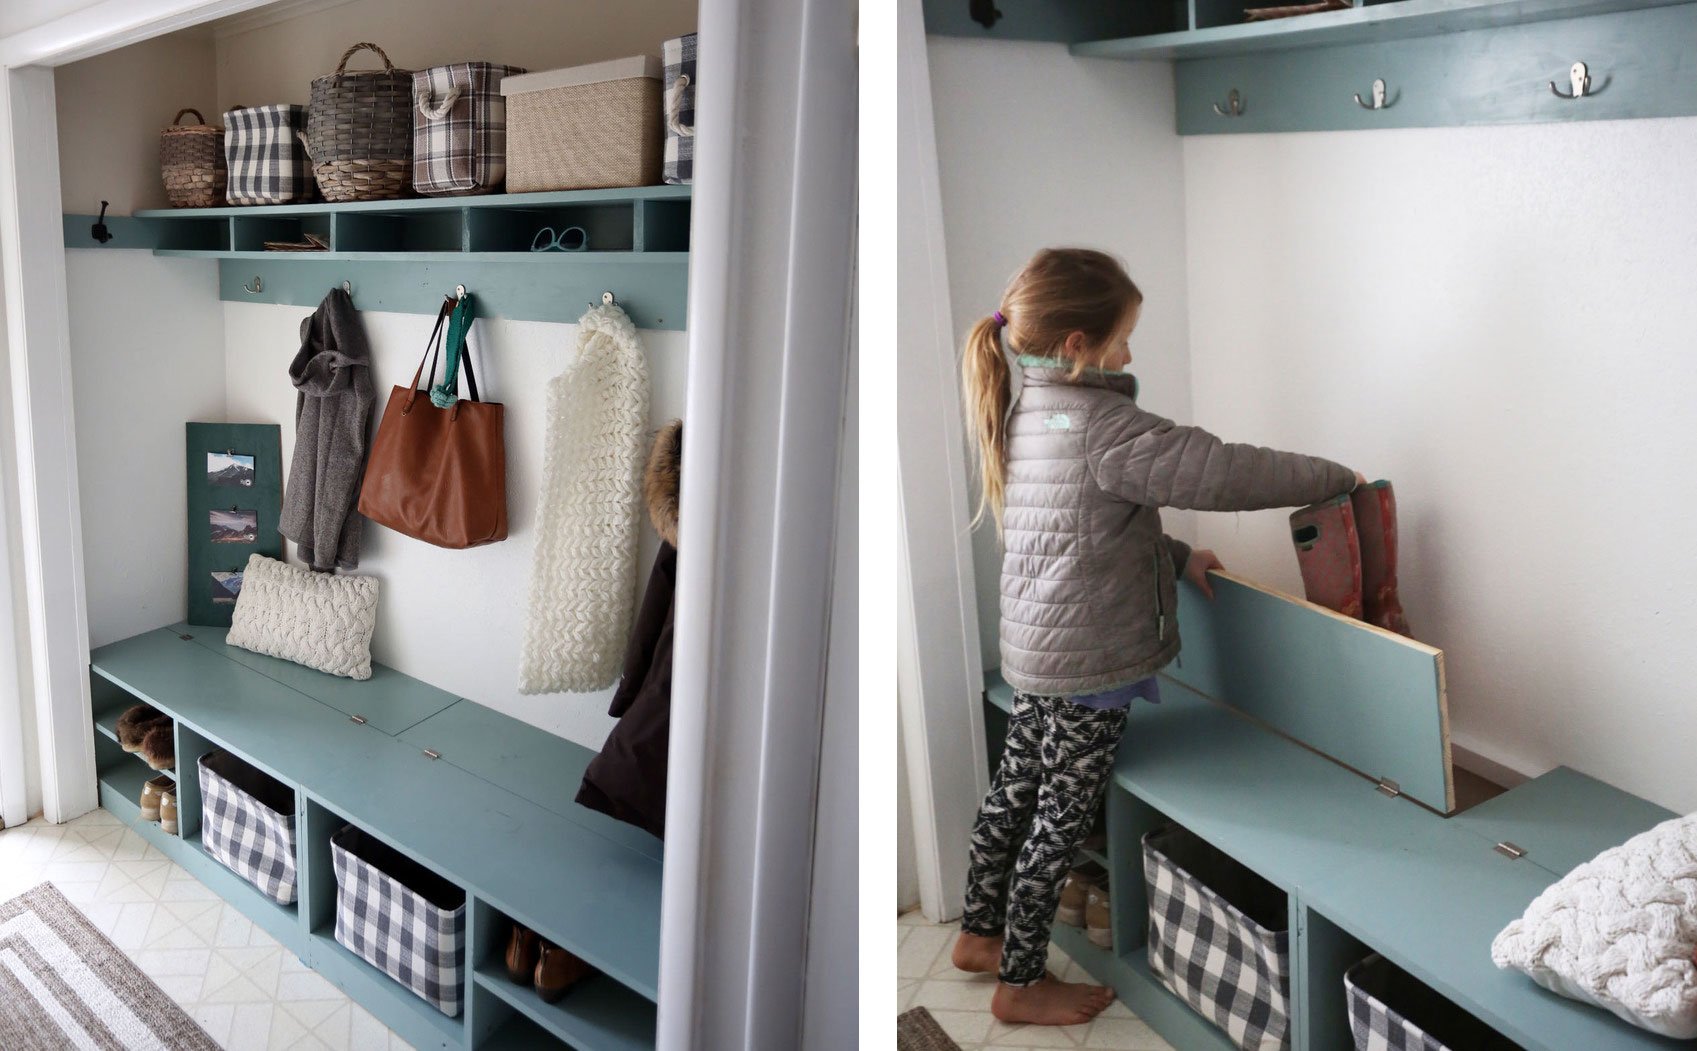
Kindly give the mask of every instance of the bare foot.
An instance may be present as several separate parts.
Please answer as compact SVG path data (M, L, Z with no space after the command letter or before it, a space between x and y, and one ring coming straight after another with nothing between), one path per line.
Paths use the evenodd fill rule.
M957 969L974 973L993 973L998 970L1003 944L1003 938L977 935L961 931L952 952L952 963Z
M1013 986L999 982L992 999L991 1012L999 1020L1008 1024L1071 1025L1088 1022L1114 1001L1114 992L1109 988L1081 983L1064 982L1050 974L1037 983L1027 986Z

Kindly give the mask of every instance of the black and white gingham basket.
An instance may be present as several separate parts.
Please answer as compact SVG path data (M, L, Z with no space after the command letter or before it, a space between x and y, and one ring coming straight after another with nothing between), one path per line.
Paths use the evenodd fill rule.
M297 891L295 791L225 751L214 751L199 758L197 765L202 804L201 842L207 853L281 905L294 904Z
M1148 833L1143 840L1145 875L1149 890L1149 967L1183 1001L1224 1031L1242 1051L1286 1051L1290 1048L1288 904L1284 894L1245 867L1176 824Z
M1352 1033L1357 1051L1519 1051L1519 1047L1427 986L1375 953L1351 967L1344 977Z
M301 138L306 123L306 106L278 104L258 107L239 107L223 114L226 128L225 144L228 173L226 196L230 205L248 205L298 203L312 199L317 192L312 167Z
M664 66L664 89L663 96L665 137L663 162L663 181L669 184L689 184L692 180L697 64L697 34L693 33L665 41L662 46L662 58Z
M506 101L499 88L504 76L525 73L523 68L480 62L464 62L433 67L413 73L413 188L423 195L488 194L504 182L506 159Z
M331 836L332 858L338 889L335 919L335 940L382 971L449 1016L459 1016L463 1004L465 891L350 824Z

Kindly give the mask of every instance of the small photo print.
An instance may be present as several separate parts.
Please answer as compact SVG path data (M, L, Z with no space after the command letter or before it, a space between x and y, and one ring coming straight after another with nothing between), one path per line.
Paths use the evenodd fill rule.
M255 457L250 455L221 452L207 452L207 480L211 486L225 486L252 487L255 481Z
M212 578L211 591L211 599L214 604L235 604L242 585L243 576L242 572L219 572L215 571L210 574Z
M257 539L257 509L214 509L210 511L210 539L212 543L254 543Z

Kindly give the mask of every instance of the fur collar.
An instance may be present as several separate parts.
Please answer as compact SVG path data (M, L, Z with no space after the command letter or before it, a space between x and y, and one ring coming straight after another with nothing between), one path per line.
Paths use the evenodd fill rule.
M657 436L645 470L644 491L650 518L660 536L675 547L678 542L678 520L681 467L682 420L673 420L662 428Z

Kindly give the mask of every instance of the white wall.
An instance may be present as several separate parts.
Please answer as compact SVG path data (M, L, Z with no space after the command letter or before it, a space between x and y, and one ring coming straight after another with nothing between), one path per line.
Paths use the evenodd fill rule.
M1185 139L1193 400L1197 420L1229 435L1331 456L1398 485L1403 596L1416 635L1445 649L1455 742L1530 774L1564 762L1682 812L1697 809L1697 709L1689 703L1697 629L1697 556L1687 528L1696 500L1688 483L1697 437L1688 422L1697 385L1691 335L1697 328L1697 200L1687 191L1697 162L1697 119L1678 119L1375 132L1203 137ZM1291 590L1300 587L1281 512L1201 518L1198 533L1232 568Z
M929 53L951 296L957 333L963 336L975 319L994 310L1009 279L1036 250L1051 245L1093 246L1120 256L1147 299L1132 345L1143 405L1185 423L1190 417L1183 175L1179 138L1174 130L1171 65L1073 58L1062 45L931 37ZM974 537L984 667L999 667L998 639L1000 554L993 527L981 527ZM1169 533L1188 538L1192 527L1185 513L1170 513L1163 518Z

